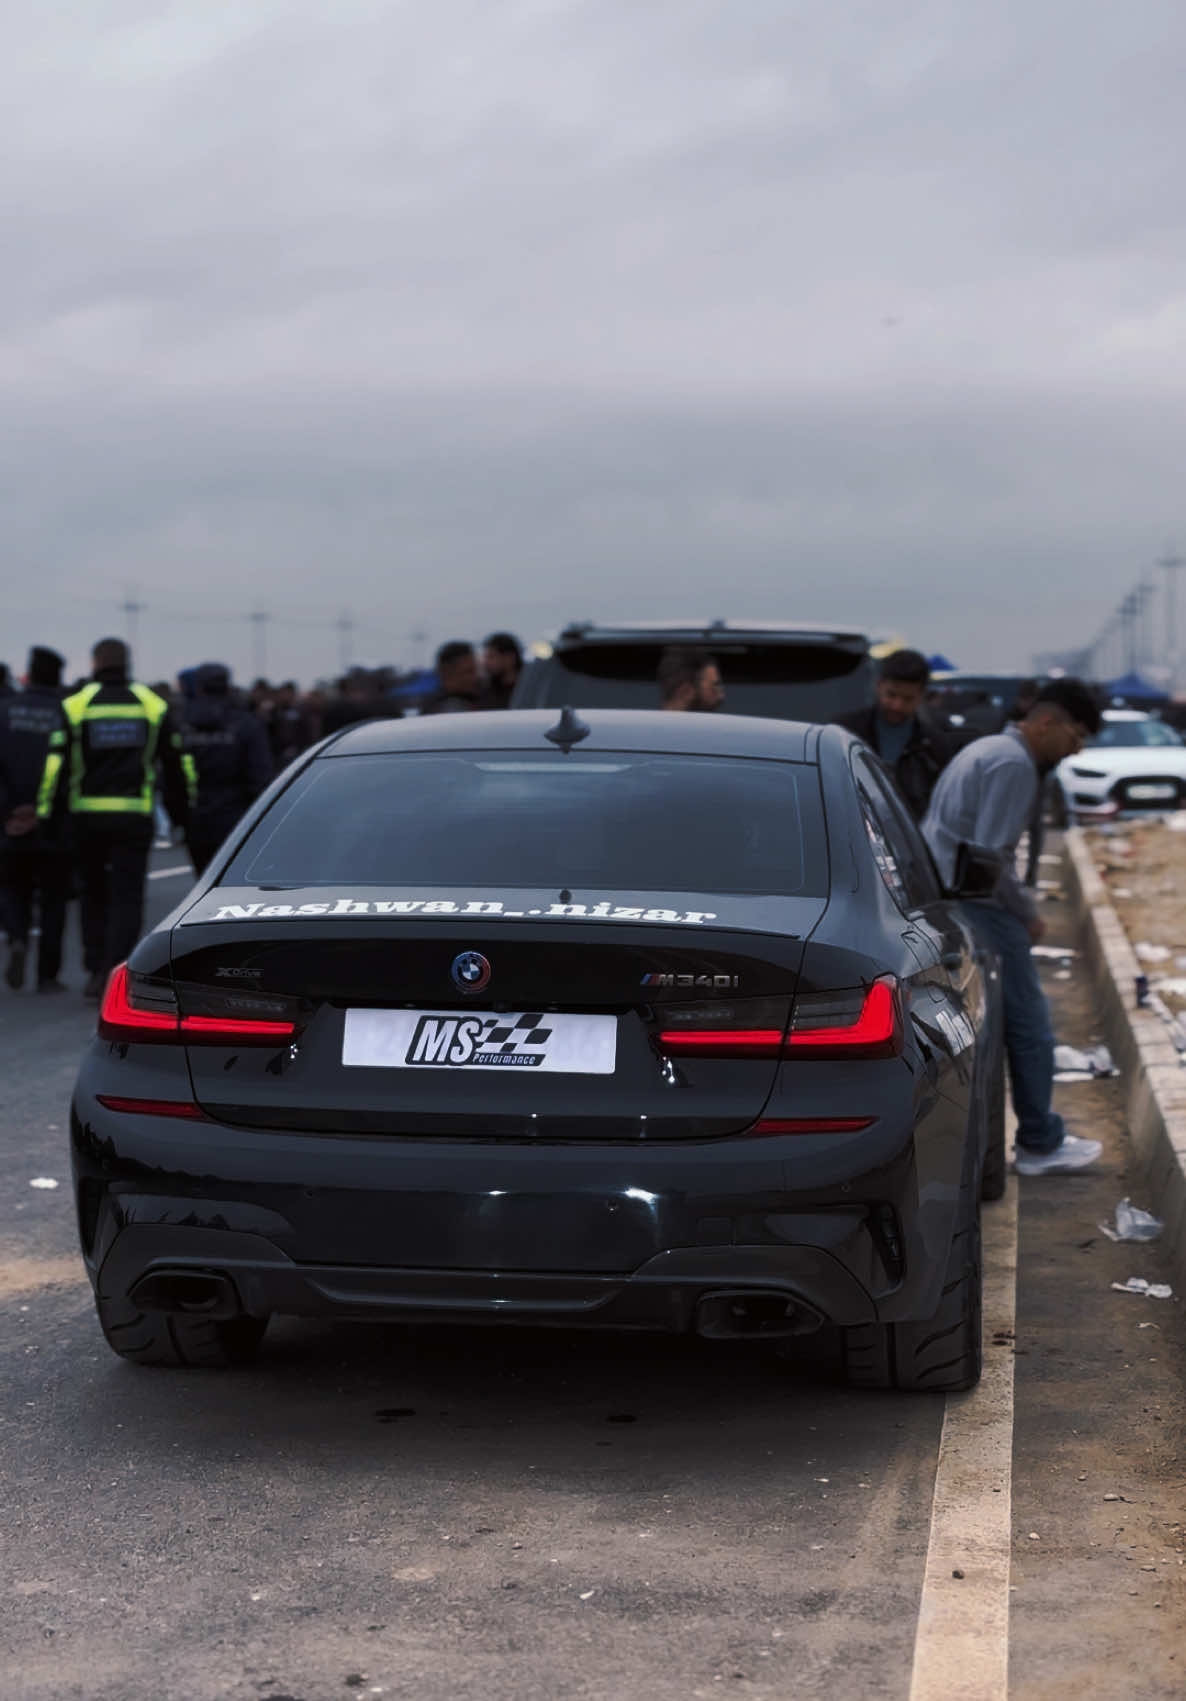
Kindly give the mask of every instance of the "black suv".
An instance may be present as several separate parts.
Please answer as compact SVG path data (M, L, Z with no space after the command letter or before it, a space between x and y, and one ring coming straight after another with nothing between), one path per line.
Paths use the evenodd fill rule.
M654 624L603 626L592 622L572 623L560 633L548 658L531 662L520 677L510 707L658 708L657 674L661 655L670 646L689 647L712 655L719 663L726 691L725 712L822 723L867 706L873 699L874 669L867 636L851 630L716 620L702 625Z

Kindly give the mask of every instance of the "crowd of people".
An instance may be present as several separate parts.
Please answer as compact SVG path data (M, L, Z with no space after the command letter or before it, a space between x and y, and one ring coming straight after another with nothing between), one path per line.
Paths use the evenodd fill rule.
M186 844L198 875L277 771L322 737L360 721L402 715L398 681L360 669L344 677L333 692L300 693L292 682L275 687L260 679L246 692L236 692L227 667L209 663L181 673L176 689L135 682L128 647L118 638L96 644L89 679L63 689L64 658L44 646L31 651L23 691L0 683L0 904L8 937L7 984L15 992L25 987L34 917L40 922L35 982L39 994L61 993L62 941L69 898L80 896L86 996L100 998L112 967L126 958L142 929L145 883L158 809ZM1000 857L1000 878L992 897L967 906L970 925L1002 965L1006 1043L1018 1122L1018 1167L1026 1174L1082 1168L1099 1157L1099 1143L1069 1135L1051 1108L1054 1038L1031 949L1045 931L1032 891L1016 871L1016 848L1029 830L1031 873L1036 873L1044 777L1100 728L1100 706L1092 690L1074 679L1037 683L1019 696L1010 725L995 732L955 725L934 702L926 658L902 649L881 661L873 704L840 720L890 768L948 886L954 885L959 846L974 845ZM508 708L524 662L521 647L509 633L494 633L481 648L459 639L438 649L433 686L414 705L422 715ZM728 702L719 660L704 651L671 648L658 667L657 704L671 712L717 712Z
M87 997L100 998L111 968L125 959L143 928L145 884L153 841L184 841L197 876L205 870L220 844L280 770L321 738L363 720L400 717L409 706L424 714L508 707L524 656L514 635L498 631L479 649L461 639L441 646L430 688L410 697L391 670L352 669L331 689L301 693L293 681L275 686L260 678L247 690L235 689L229 668L212 662L181 671L176 684L145 685L133 679L129 649L121 639L103 639L93 649L89 676L65 686L65 658L46 646L31 650L22 689L14 688L7 667L0 675L0 919L9 941L5 977L9 989L20 992L28 980L30 940L38 938L34 983L40 995L60 994L64 929L70 897L79 896Z

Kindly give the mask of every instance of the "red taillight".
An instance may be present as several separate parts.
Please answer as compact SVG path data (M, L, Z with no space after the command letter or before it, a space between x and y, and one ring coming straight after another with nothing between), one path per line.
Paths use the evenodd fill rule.
M179 1036L179 1020L176 1011L136 1008L131 1002L127 964L121 964L111 974L99 1009L98 1030L100 1037L113 1040L124 1039L175 1038Z
M133 1003L127 964L121 964L112 972L100 1008L98 1022L98 1035L105 1040L201 1044L282 1044L296 1035L296 1023L207 1016L181 1016L177 1010L159 1009Z
M205 1120L204 1114L195 1102L189 1101L171 1101L127 1098L98 1094L98 1102L108 1109L123 1114L142 1114L188 1120Z
M899 1055L903 1046L897 982L890 976L875 981L863 994L858 990L852 997L852 1021L837 1021L836 1005L849 995L808 995L797 1000L789 1035L777 1029L693 1028L661 1031L658 1037L661 1048L668 1056L712 1056L732 1058L794 1056L802 1058L881 1058Z
M658 1037L664 1052L672 1056L695 1055L712 1055L735 1057L776 1055L782 1048L784 1035L781 1029L722 1029L663 1030Z
M870 1127L876 1119L872 1117L809 1117L805 1118L768 1118L759 1120L750 1132L757 1135L799 1135L821 1133L827 1134L860 1132Z
M881 1058L899 1055L903 1046L897 982L891 977L882 977L867 989L856 1022L839 1025L825 1021L818 1024L812 1021L810 1007L803 1001L796 1007L789 1042L791 1052L802 1057L850 1057Z
M199 1042L232 1044L252 1040L282 1042L293 1037L296 1032L296 1025L290 1022L272 1022L256 1020L201 1017L183 1017L179 1025L182 1039Z

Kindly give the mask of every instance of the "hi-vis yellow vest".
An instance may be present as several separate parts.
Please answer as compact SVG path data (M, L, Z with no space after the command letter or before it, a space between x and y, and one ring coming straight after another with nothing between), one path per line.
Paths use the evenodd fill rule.
M161 731L168 714L168 704L148 687L130 682L122 688L134 701L119 703L93 701L106 687L95 681L65 700L62 707L66 725L52 734L38 797L38 817L47 818L53 814L65 766L67 791L66 806L71 814L112 814L152 816ZM87 742L95 749L117 754L123 745L135 760L130 770L131 786L115 794L87 790ZM191 801L196 789L196 772L191 756L179 755ZM174 733L174 745L180 750L180 741ZM142 722L142 730L129 724Z

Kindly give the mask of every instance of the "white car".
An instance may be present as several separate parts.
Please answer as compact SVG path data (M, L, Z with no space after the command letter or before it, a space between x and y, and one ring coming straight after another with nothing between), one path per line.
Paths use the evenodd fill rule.
M1113 816L1123 811L1173 810L1186 806L1186 746L1176 730L1144 713L1131 710L1105 710L1100 734L1077 755L1064 760L1055 771L1056 809L1068 819Z

